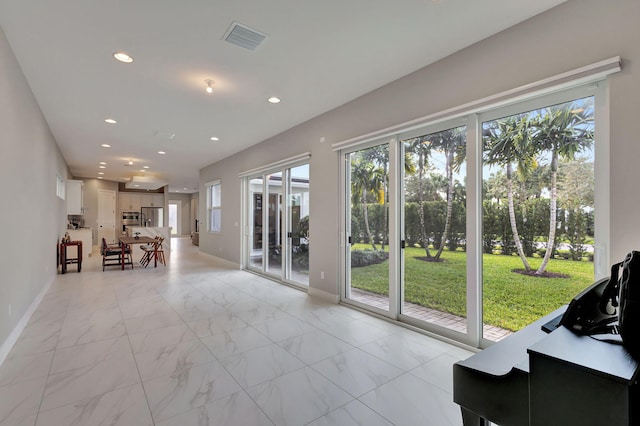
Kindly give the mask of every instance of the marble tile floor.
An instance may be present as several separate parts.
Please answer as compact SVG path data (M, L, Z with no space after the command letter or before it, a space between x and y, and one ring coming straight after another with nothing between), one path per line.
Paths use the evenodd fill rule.
M124 426L255 425L431 425L438 426L461 425L460 409L452 401L451 365L472 353L344 306L329 303L250 273L230 268L227 264L202 253L185 238L174 239L167 267L101 270L99 254L85 260L81 274L72 270L56 279L0 369L0 426L120 425Z

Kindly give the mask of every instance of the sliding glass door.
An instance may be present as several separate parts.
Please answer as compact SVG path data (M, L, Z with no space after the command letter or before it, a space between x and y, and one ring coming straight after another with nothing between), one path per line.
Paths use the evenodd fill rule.
M385 143L345 154L347 185L346 203L347 207L346 277L345 297L354 302L365 305L380 311L389 312L389 276L390 272L388 259L389 255L389 211L388 194L389 186L389 143Z
M288 282L306 286L309 281L309 209L310 205L309 178L309 166L305 163L246 178L247 238L245 258L248 269Z
M422 129L416 132L400 135L403 152L401 170L403 176L401 192L403 196L402 209L403 253L400 314L412 322L423 322L446 328L461 333L466 333L467 324L466 311L466 269L467 265L466 242L466 125L458 125L451 127Z
M601 90L597 85L566 90L427 125L410 128L390 136L341 149L344 220L342 301L475 346L486 346L517 331L562 306L598 278L607 277L606 252L608 238L607 171L598 173L596 158L609 156L605 135L596 124Z

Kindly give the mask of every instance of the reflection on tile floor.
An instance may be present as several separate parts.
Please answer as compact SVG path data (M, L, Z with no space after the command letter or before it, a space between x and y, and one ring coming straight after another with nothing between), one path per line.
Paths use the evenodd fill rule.
M210 425L461 425L459 409L452 401L451 364L472 354L466 351L340 305L332 304L253 274L229 268L228 264L198 252L188 238L173 239L167 267L101 271L99 254L84 260L82 273L70 272L57 278L0 369L0 426L117 425L127 426Z

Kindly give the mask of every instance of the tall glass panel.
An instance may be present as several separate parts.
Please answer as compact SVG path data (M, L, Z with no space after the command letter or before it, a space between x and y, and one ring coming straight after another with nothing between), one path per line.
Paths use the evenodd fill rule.
M254 178L249 180L250 213L249 214L249 240L248 244L249 258L249 266L262 270L263 264L263 203L263 178Z
M280 276L282 273L282 191L282 172L274 173L267 176L267 232L268 245L267 252L268 259L265 271Z
M288 206L289 210L289 232L290 268L289 279L304 285L309 285L309 221L310 203L309 180L309 164L299 166L289 169L289 202Z
M389 312L389 240L389 205L388 200L389 178L389 144L384 144L347 154L349 181L348 195L350 206L349 212L350 228L350 256L346 297L350 299Z
M483 148L483 301L483 338L497 341L569 302L571 298L594 281L594 97L588 97L482 122Z
M401 313L416 319L439 325L465 334L467 328L466 299L466 153L466 125L403 140L404 231L405 248L404 255Z

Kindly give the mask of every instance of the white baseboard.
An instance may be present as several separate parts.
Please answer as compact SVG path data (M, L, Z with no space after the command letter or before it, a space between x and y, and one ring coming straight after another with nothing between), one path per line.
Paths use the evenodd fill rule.
M334 303L339 303L339 295L334 294L321 290L311 287L309 287L308 292L309 295L313 297L317 297L324 300Z
M49 289L55 280L55 275L43 288L33 301L14 329L0 347L0 367L5 360L29 321L31 317L39 305Z

